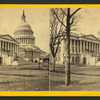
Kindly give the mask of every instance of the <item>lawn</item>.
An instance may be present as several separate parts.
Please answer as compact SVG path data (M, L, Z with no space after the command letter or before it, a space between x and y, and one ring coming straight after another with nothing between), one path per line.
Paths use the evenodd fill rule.
M100 66L84 66L72 65L71 68L71 85L69 86L65 86L64 82L65 84L65 80L64 67L64 66L59 65L61 66L56 66L56 72L50 72L50 86L51 86L50 90L53 91L100 91Z
M38 68L38 64L37 66L35 65L36 66L32 65L22 65L20 66L0 66L0 91L48 91L49 89L49 82L48 73L48 69L45 67L41 67L41 69Z

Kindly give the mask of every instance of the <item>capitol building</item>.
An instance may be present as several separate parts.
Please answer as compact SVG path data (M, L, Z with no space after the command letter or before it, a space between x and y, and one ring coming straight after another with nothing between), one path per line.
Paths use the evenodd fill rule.
M27 23L25 13L24 15L24 10L23 13L21 17L21 21L19 25L16 30L15 29L14 36L15 40L19 43L19 57L24 59L27 60L33 61L37 61L40 56L41 52L42 52L39 47L35 46L35 37L32 35L34 34L33 30L32 30L30 25Z
M0 65L12 65L12 63L14 63L17 59L18 61L18 57L19 58L24 60L25 63L25 61L38 62L40 58L41 57L47 53L43 51L40 48L35 45L35 39L33 30L32 30L30 25L27 23L26 18L24 11L23 12L23 13L21 17L21 21L19 25L17 27L14 33L13 32L14 36L14 37L11 36L7 34L5 35L0 35Z
M71 33L70 36L70 63L73 64L78 64L85 65L83 64L88 65L94 65L100 61L100 39L91 34L89 35L81 34ZM56 58L56 63L61 64L65 64L66 60L65 62L66 58L66 38L65 38L60 45L59 50L58 48L58 52Z

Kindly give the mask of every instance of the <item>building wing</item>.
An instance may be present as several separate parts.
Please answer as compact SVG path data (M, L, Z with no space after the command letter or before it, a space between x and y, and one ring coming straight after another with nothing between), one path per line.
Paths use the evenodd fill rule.
M0 35L0 39L5 39L9 41L12 41L18 43L14 38L7 34L8 35Z

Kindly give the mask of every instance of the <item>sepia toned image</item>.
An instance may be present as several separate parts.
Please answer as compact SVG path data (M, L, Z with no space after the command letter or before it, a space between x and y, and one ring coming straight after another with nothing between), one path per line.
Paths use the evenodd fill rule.
M49 38L48 40L49 34L49 9L29 8L0 8L0 13L1 11L0 18L0 91L47 91L49 90L49 86L48 67L48 62L47 62L42 59L46 59L48 55L49 47Z
M50 76L50 90L53 91L100 91L100 26L99 28L100 22L100 8L52 8L50 11L50 43L51 59Z
M100 26L99 28L100 22L100 8L0 8L0 91L100 91L100 70L99 72L100 66Z

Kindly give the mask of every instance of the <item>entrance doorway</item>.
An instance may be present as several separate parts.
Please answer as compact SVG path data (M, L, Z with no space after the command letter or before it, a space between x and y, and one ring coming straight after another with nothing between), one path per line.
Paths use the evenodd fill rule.
M76 57L76 63L79 64L79 57Z
M83 64L86 64L86 57L84 57L83 60Z

